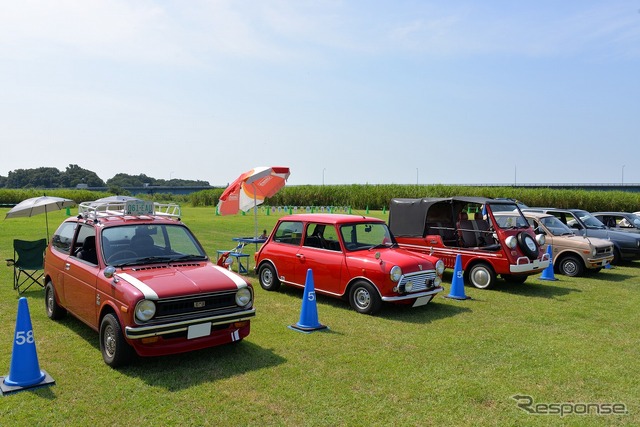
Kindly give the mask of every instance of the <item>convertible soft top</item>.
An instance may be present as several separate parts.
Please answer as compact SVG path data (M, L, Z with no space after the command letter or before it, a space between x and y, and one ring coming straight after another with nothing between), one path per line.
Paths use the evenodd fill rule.
M441 221L443 222L452 221L457 217L457 213L467 204L515 204L510 200L503 200L480 197L463 197L435 198L431 197L421 198L397 198L391 199L389 215L389 227L392 233L396 236L424 236L426 225L428 221L434 222Z

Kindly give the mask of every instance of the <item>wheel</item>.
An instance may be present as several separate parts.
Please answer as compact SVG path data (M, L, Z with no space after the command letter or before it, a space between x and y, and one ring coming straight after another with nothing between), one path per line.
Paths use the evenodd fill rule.
M382 300L377 291L370 283L363 281L358 281L351 287L349 294L349 301L352 308L358 312L364 314L374 314L380 310L382 304Z
M126 250L121 250L114 253L108 257L107 262L108 263L109 263L116 260L120 260L128 258L134 258L138 256L135 252L131 250L125 249Z
M524 232L522 232L517 235L517 240L518 244L522 251L530 260L534 260L538 258L539 254L539 246L534 237Z
M561 259L558 266L560 273L571 277L581 276L584 271L584 267L582 261L577 257L572 255L568 255Z
M65 309L59 306L55 298L55 293L52 282L48 281L46 285L45 290L45 305L46 313L49 318L53 320L58 320L64 317L67 313Z
M267 263L261 265L258 273L259 277L259 281L262 288L268 291L277 291L280 287L281 283L276 274L275 269L271 264Z
M477 263L470 268L467 274L467 280L475 287L481 289L488 289L492 288L495 284L496 280L496 275L492 267L485 263Z
M621 264L622 260L622 257L619 248L618 249L615 245L614 247L614 257L611 263L612 264L617 264L615 265Z
M130 362L133 355L133 350L129 345L124 338L123 332L119 321L114 314L110 313L105 315L100 324L100 330L99 334L100 340L100 347L105 363L113 368L124 365Z
M526 280L528 276L524 275L504 275L503 273L502 278L506 281L512 283L519 284L523 284Z

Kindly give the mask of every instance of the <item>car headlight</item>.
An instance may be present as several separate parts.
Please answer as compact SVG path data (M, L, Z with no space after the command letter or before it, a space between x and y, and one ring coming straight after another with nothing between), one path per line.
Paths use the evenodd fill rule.
M536 236L536 240L539 246L543 246L545 244L546 240L545 235L543 234L537 234Z
M595 247L592 247L591 250L591 256L595 257L597 253L597 251Z
M442 260L438 260L436 263L435 267L437 275L441 277L444 272L445 268L445 265L443 261Z
M251 303L252 296L251 291L246 287L239 289L236 293L235 300L237 305L242 307L246 306Z
M438 276L436 276L433 281L433 285L434 287L438 287L441 286L442 282L442 279Z
M510 236L506 238L505 243L509 248L513 249L515 248L517 244L517 240L515 236Z
M400 279L402 275L402 271L400 267L396 265L397 266L392 267L390 271L390 277L393 282L398 282Z
M135 315L138 320L145 322L151 319L155 315L156 311L156 306L154 302L150 300L142 300L137 303L135 310Z

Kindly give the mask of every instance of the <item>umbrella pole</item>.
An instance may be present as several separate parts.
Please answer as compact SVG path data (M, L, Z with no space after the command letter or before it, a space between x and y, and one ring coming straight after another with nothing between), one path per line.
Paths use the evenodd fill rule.
M257 201L255 184L252 183L254 196L254 238L256 238L257 240L258 235L258 231L257 212Z
M45 206L45 214L46 228L47 240L47 244L49 241L49 237L48 220L48 214L46 204Z

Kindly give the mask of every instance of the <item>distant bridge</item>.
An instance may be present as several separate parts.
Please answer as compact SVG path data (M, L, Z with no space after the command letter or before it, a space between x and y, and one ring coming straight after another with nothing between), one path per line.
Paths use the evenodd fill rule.
M561 189L599 191L615 191L636 192L640 192L640 183L618 184L608 183L585 183L581 184L575 183L564 184L556 183L516 183L512 184L463 184L466 186L491 187L501 187L524 188L538 188Z

